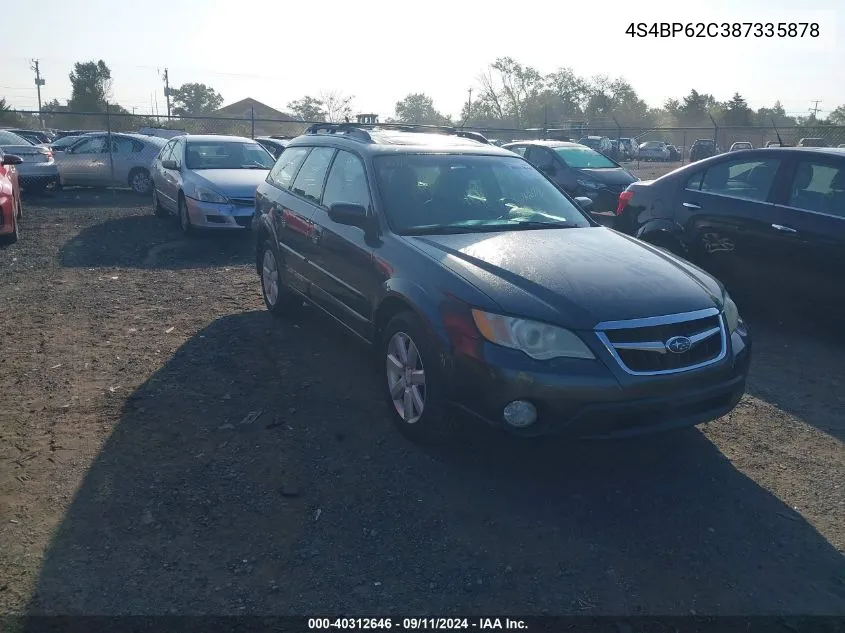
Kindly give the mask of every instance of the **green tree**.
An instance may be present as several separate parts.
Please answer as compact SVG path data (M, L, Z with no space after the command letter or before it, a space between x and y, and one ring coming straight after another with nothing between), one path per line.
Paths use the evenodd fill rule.
M841 126L845 126L845 105L840 105L829 114L827 121L832 125Z
M72 88L72 93L68 108L73 111L92 112L103 112L112 94L112 78L110 70L103 60L96 61L78 62L74 65L74 70L69 75Z
M537 99L544 87L543 78L537 70L529 66L523 66L512 58L505 57L497 59L479 79L481 89L477 104L479 113L483 116L492 117L503 122L510 119L517 128L526 123L531 104Z
M300 99L287 104L287 108L290 109L295 116L302 120L311 122L314 121L324 121L326 117L323 100L307 95Z
M186 83L177 88L172 90L171 94L173 106L172 111L177 116L186 116L208 114L220 108L223 102L223 97L210 86L200 83Z
M0 122L9 125L20 125L22 120L20 116L15 112L13 112L11 107L7 102L5 98L0 98Z
M725 113L723 119L724 124L728 126L747 126L751 124L752 111L748 106L746 101L737 91L730 100L724 104Z
M700 93L693 88L688 95L682 98L679 110L679 124L689 126L712 125L709 115L716 106L718 104L712 94Z
M396 119L400 122L414 124L443 125L447 125L451 123L450 119L439 112L434 107L432 98L423 93L412 93L396 103L395 108Z

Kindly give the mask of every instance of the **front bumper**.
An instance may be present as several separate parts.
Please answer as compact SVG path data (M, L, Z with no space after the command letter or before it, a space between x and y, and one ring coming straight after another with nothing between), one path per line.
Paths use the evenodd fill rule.
M254 212L254 206L239 206L231 204L223 204L203 202L190 198L185 198L189 217L192 225L197 228L241 231L250 229Z
M544 363L533 361L520 352L485 344L483 361L463 356L454 360L453 370L448 377L452 404L492 425L523 436L563 434L586 438L625 437L662 431L711 421L730 412L743 395L750 362L751 335L734 333L728 354L723 360L703 368L663 375L641 376L626 374L610 356L600 355L597 360L558 359ZM504 406L515 400L528 400L538 411L537 421L529 427L516 429L506 424L502 414Z

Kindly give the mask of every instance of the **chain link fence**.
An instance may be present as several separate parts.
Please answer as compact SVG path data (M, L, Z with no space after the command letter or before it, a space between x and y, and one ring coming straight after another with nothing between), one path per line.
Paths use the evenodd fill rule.
M149 167L168 137L186 134L211 134L240 136L252 138L268 137L291 138L302 134L309 126L322 121L259 118L253 110L249 116L196 116L166 117L121 111L94 112L48 111L8 111L1 113L0 126L28 130L51 130L57 133L50 150L36 150L24 157L25 163L18 171L35 173L35 177L26 179L27 186L33 190L53 186L89 185L132 188L141 193L149 192ZM822 125L778 128L748 126L742 127L718 126L649 128L623 125L599 126L579 122L553 127L531 128L494 127L467 127L463 129L480 133L498 144L520 140L546 139L578 141L587 136L605 137L609 142L629 139L633 148L649 141L659 141L675 147L677 151L661 171L689 162L689 149L699 139L715 141L719 152L728 151L735 142L746 142L757 148L779 143L793 147L800 143L835 147L845 144L845 126ZM626 152L615 149L604 152L621 161L638 160ZM80 137L93 132L100 133L84 139Z

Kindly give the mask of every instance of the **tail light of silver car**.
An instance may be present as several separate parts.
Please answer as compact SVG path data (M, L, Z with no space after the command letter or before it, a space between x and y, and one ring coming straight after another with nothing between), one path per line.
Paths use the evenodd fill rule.
M622 215L625 208L633 196L633 192L627 190L620 193L618 201L618 205L615 214L618 216Z

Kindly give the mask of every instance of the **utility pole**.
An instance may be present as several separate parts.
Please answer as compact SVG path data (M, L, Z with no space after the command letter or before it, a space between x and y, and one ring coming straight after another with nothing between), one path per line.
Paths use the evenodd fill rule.
M167 117L169 122L171 115L171 106L170 102L171 90L169 86L169 79L168 70L169 69L165 68L163 76L165 85L164 93L166 98L167 110Z
M814 103L814 107L809 110L812 114L814 119L816 116L819 110L819 104L822 100L813 100L812 103Z
M472 98L472 90L471 86L468 90L468 91L467 114L465 119L468 123L471 116Z
M31 68L35 73L35 84L37 88L38 102L38 107L39 123L42 129L44 128L43 116L42 111L41 88L45 84L45 80L41 78L40 73L39 60L32 60L32 64Z

